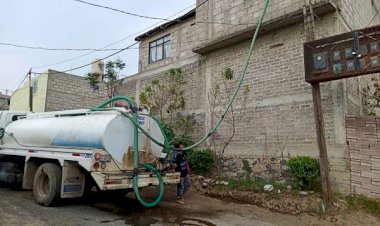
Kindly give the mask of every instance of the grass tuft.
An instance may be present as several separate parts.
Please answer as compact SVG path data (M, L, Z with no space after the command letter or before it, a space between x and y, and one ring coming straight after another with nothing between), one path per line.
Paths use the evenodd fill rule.
M380 200L378 199L373 199L366 197L358 195L354 195L346 197L346 200L349 208L355 210L361 209L379 218L380 218Z

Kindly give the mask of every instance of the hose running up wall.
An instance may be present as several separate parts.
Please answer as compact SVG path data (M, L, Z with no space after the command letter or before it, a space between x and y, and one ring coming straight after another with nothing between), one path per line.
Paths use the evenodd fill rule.
M142 164L142 166L149 170L153 171L156 175L159 181L159 187L160 189L159 194L155 201L149 202L144 201L139 192L138 181L139 155L138 157L138 129L142 132L151 140L158 145L165 148L168 153L165 158L168 158L170 149L168 141L166 135L161 126L157 118L154 118L157 122L160 127L165 139L165 145L156 140L146 131L140 126L137 119L138 117L138 111L136 105L132 99L126 96L118 96L104 102L92 110L96 111L100 110L108 110L103 108L109 104L118 100L123 100L127 101L132 110L132 117L129 113L121 112L124 116L131 120L134 125L134 171L133 175L134 187L134 191L137 198L143 206L148 207L153 207L157 205L161 200L164 194L164 183L161 175L159 171L153 166L149 164ZM251 58L258 34L269 4L269 0L266 0L266 2L261 16L258 23L253 37L250 46L246 60L242 72L241 72L238 84L223 111L221 116L218 120L215 126L210 130L208 134L192 145L184 148L183 150L188 150L192 149L196 147L202 143L212 135L217 129L220 125L232 104L237 95L242 83L248 68L249 62Z

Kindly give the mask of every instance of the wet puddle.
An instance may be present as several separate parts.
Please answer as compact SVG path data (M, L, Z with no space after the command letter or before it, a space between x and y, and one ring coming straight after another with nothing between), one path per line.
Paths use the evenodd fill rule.
M129 225L148 226L156 224L157 225L170 225L189 226L216 226L216 225L210 222L203 220L199 219L191 218L173 217L163 218L159 220L155 218L145 216L140 218L132 217L126 220L125 224Z
M148 208L144 207L136 200L127 198L122 202L107 202L97 203L93 205L93 207L109 212L119 215L118 220L124 221L125 225L142 226L159 225L194 226L214 226L216 225L203 219L199 219L191 216L199 216L199 218L205 218L210 217L209 213L196 212L196 213L180 208L172 207L167 207L159 206L152 208ZM101 223L109 223L116 220L104 220L106 221L101 221Z

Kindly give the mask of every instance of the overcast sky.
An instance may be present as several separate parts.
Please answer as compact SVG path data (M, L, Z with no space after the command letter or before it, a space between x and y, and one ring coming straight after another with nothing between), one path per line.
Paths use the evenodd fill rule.
M136 17L85 4L72 0L1 0L0 11L0 43L8 43L20 45L53 48L100 48L138 32L140 35L142 30L162 21ZM48 67L37 67L64 61L85 54L91 51L50 51L26 49L0 45L0 92L4 93L6 89L11 90L15 88L31 67L36 72L42 72L49 68L62 71L89 63L94 59L103 57L114 52L96 52L72 61ZM133 13L154 17L166 18L178 12L195 4L195 0L83 0L85 1L114 8ZM137 73L138 61L138 49L131 49L123 52L118 55L126 64L126 68L122 75L131 75ZM122 48L132 44L136 35L108 48ZM90 71L90 66L70 73L78 75L83 75Z

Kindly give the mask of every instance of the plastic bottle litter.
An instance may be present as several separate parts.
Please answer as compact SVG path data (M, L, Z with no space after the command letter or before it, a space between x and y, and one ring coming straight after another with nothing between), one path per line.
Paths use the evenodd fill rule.
M270 192L274 189L273 186L274 185L268 184L267 184L263 187L264 191Z

